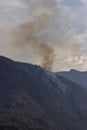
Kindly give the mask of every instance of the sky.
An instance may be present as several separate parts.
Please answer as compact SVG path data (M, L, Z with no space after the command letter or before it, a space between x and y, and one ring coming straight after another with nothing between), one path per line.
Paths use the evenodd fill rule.
M0 1L0 55L6 56L15 60L32 63L35 64L40 65L45 68L54 71L60 71L72 69L83 70L87 70L87 65L86 67L87 61L87 12L87 0L10 0L2 0L4 1Z

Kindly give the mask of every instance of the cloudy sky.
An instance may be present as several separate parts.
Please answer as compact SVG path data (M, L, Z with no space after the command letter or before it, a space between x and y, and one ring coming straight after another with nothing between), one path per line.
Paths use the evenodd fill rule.
M19 61L29 62L35 64L41 65L49 69L52 69L53 71L68 70L72 68L80 70L87 70L87 65L86 67L87 61L87 12L87 0L5 0L1 0L0 3L0 55L3 55Z

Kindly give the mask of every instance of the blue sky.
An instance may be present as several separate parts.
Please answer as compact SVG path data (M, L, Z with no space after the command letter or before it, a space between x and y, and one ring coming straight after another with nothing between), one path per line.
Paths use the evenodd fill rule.
M2 0L4 1L0 1L0 54L17 60L34 63L37 64L41 64L42 56L43 56L45 51L44 51L40 48L40 44L45 43L50 47L48 48L53 48L55 55L53 66L53 71L60 70L68 70L72 68L82 70L87 70L86 63L87 65L87 1L85 0L11 0L9 3L9 0ZM38 44L34 43L34 39L29 38L30 36L34 38L38 38Z

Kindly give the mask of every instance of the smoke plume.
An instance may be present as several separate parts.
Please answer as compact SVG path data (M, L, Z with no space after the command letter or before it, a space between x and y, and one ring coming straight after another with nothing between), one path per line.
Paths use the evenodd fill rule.
M54 49L50 46L48 45L50 44L41 44L40 47L43 53L42 58L41 66L42 66L48 70L52 70L52 67L54 62L55 56Z
M55 53L53 48L44 38L42 32L43 34L44 32L44 27L49 19L50 19L50 15L46 13L44 13L44 14L38 17L37 20L33 21L30 21L24 24L22 24L15 29L12 33L12 37L13 35L15 45L16 45L21 48L21 47L23 48L27 46L32 47L35 52L36 53L40 56L41 62L41 64L40 65L45 68L49 70L52 70L52 66L54 61L55 56L54 52ZM42 31L43 29L43 32Z

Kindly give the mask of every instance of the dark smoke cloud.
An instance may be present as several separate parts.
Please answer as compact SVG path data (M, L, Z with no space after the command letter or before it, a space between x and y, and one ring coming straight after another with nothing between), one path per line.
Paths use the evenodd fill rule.
M22 24L15 29L16 30L12 32L12 35L14 40L14 44L18 46L18 47L22 47L29 46L34 48L32 49L36 52L37 52L41 59L41 63L40 65L45 68L49 70L52 70L52 66L54 61L55 56L54 52L55 54L53 47L46 41L45 40L41 34L42 30L44 30L44 28L46 24L50 18L49 12L48 14L44 13L44 14L38 17L37 20L33 21L30 21L24 24Z

